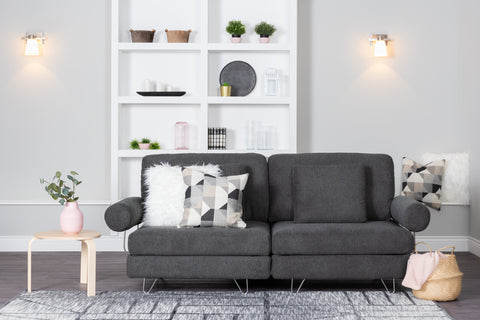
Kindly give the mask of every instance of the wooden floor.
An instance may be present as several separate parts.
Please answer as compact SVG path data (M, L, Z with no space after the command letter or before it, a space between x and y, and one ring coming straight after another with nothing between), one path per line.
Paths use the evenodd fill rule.
M79 285L80 267L80 253L72 252L33 252L32 257L33 264L32 271L32 290L86 290L86 285ZM457 301L440 304L456 319L480 319L480 258L468 253L457 253L457 257L461 271L465 273L461 297ZM142 279L131 279L126 276L126 253L98 252L97 257L97 291L142 290ZM0 307L26 289L27 283L27 253L12 253L0 252ZM165 290L236 290L235 284L231 281L180 281L168 280L159 283L156 287ZM377 281L362 282L306 281L303 290L361 289L382 288L381 282ZM250 290L290 290L290 281L265 280L263 281L250 281Z

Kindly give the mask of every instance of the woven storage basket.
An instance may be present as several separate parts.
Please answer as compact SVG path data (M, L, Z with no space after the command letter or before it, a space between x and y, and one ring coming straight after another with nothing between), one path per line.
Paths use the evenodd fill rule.
M131 36L132 40L132 42L137 43L141 42L144 43L146 42L149 43L153 42L155 31L154 29L150 31L151 30L136 30L130 29Z
M191 30L184 31L180 30L172 30L164 29L167 34L167 39L168 43L187 43L189 40L189 34L193 31Z
M455 247L449 246L436 250L439 251L443 249L451 248L451 253L446 255L445 258L441 258L437 266L420 290L412 290L414 296L421 299L439 301L451 301L457 299L461 292L462 280L463 273L460 271L454 253ZM417 253L416 246L414 251Z

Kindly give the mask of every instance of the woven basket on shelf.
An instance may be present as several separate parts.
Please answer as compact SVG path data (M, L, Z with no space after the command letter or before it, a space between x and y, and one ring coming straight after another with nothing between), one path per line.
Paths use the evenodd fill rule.
M153 42L155 31L154 29L150 31L151 30L136 30L130 29L131 36L132 40L132 42L137 43L141 42L145 43L145 42L149 43Z
M167 39L168 43L187 43L189 39L189 34L193 31L191 30L184 31L182 30L171 30L165 29L165 31L167 35Z
M436 251L440 251L443 249L451 248L451 254L446 254L444 258L441 258L437 266L420 290L412 290L414 296L421 299L439 301L451 301L457 299L461 292L462 280L463 273L459 269L454 253L455 247L453 246L447 246ZM415 251L417 254L416 245L415 247Z

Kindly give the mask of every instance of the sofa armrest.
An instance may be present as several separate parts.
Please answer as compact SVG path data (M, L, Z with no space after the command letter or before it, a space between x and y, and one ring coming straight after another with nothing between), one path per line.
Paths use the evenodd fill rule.
M430 212L427 207L423 204L413 199L403 196L398 196L393 199L391 206L391 210L390 208L392 218L402 226L413 232L418 232L424 230L428 225L430 221Z
M115 203L107 208L105 212L104 218L108 227L114 231L118 232L127 230L136 225L142 222L143 215L142 200L140 197L129 197Z

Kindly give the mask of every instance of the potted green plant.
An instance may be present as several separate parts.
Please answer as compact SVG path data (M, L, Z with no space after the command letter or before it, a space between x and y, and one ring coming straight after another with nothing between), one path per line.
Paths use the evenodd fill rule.
M221 96L223 97L227 97L231 96L231 91L232 87L227 83L226 82L222 84L220 88Z
M155 142L151 142L150 145L150 149L155 150L156 150L160 149L160 145L156 140Z
M140 149L139 145L139 141L136 139L134 139L130 141L130 148L135 150Z
M234 43L240 43L241 41L241 35L245 34L245 25L239 20L230 20L226 28L226 32L230 34L231 34L231 42Z
M255 32L260 36L259 41L260 39L260 43L269 43L270 41L270 36L277 30L274 26L263 21L261 22L255 26Z
M83 183L77 179L78 173L72 170L67 176L67 180L63 180L61 171L57 171L51 181L41 178L39 182L45 186L45 190L53 199L58 201L60 204L65 206L60 215L60 225L63 232L67 234L75 234L81 231L83 227L83 215L78 206L77 200L80 198L75 195L75 187Z
M139 143L139 148L142 150L148 150L150 147L151 141L147 138L143 138Z

